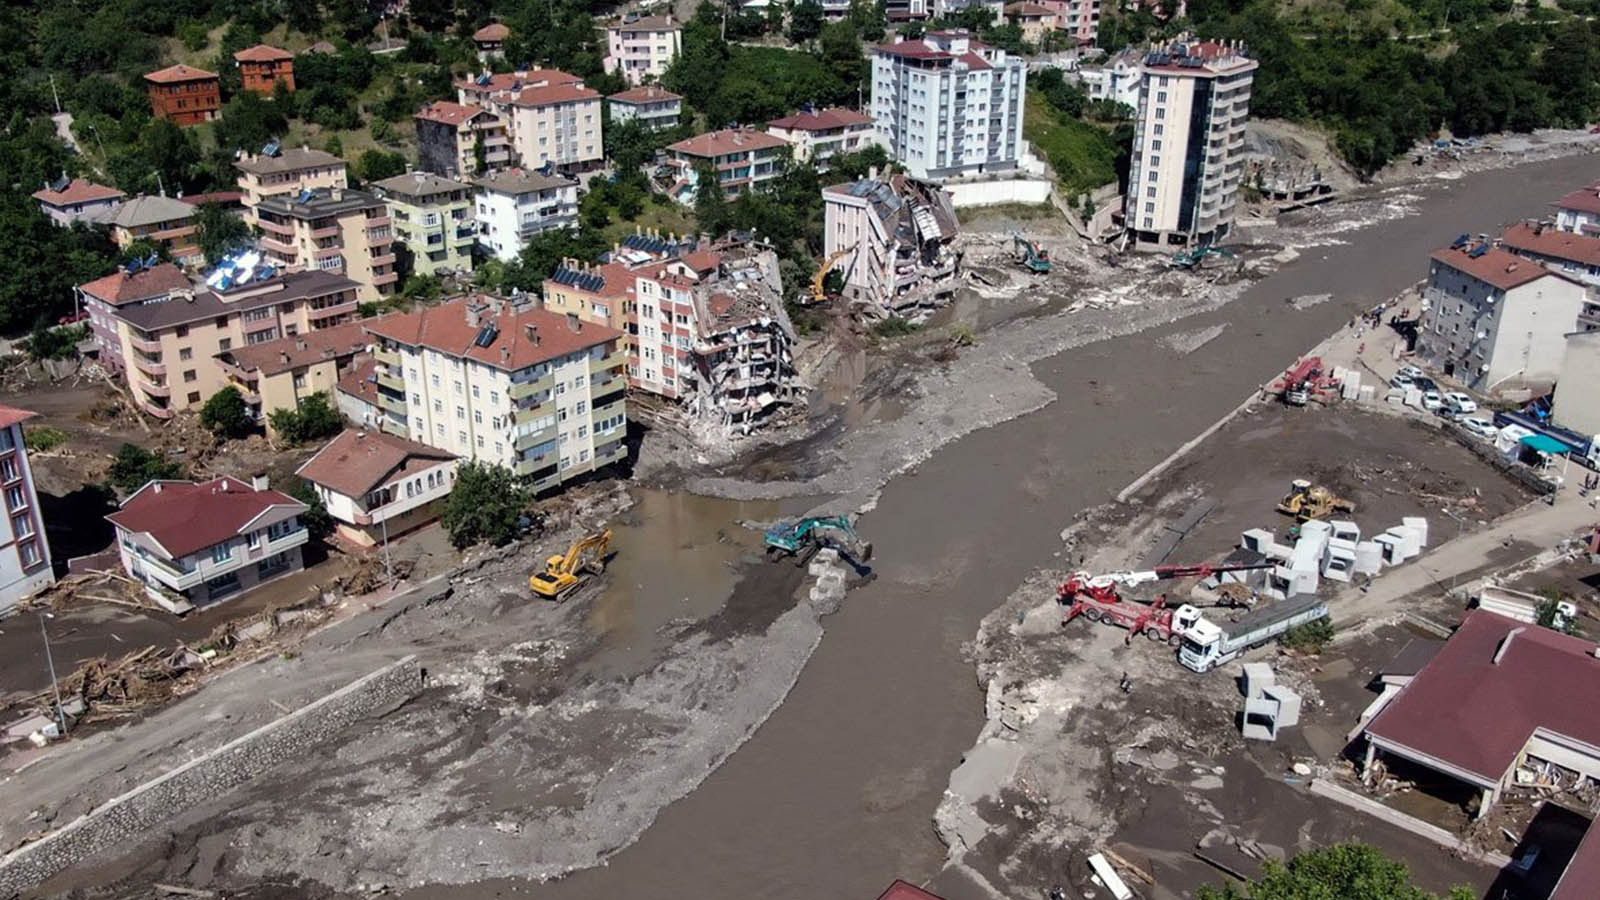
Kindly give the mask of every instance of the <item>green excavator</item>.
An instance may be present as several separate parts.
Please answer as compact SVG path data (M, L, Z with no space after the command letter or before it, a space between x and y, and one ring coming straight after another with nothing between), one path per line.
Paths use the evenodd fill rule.
M1181 250L1174 254L1170 261L1171 266L1188 270L1194 270L1200 268L1205 259L1211 256L1217 256L1232 259L1237 259L1237 254L1225 248L1213 245L1205 245L1189 249Z
M1013 250L1017 252L1018 261L1026 268L1032 272L1039 274L1047 274L1052 270L1052 264L1048 251L1040 247L1018 234L1014 234Z
M786 556L794 556L798 565L804 565L818 551L826 546L843 551L860 563L871 558L872 545L861 539L848 518L840 516L823 517L811 517L779 523L766 531L764 538L768 559L776 559Z

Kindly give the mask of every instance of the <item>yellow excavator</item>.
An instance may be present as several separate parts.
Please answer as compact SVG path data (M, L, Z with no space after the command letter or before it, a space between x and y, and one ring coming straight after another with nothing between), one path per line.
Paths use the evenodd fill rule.
M552 556L547 559L545 570L529 576L529 584L532 591L543 598L558 601L563 599L590 576L603 573L613 533L608 529L586 535L574 542L565 554Z
M851 246L839 249L829 256L819 267L812 280L811 289L811 301L815 306L826 302L827 296L824 284L827 276L836 264L846 256L854 252L856 248Z
M1305 479L1296 479L1291 484L1291 490L1279 503L1276 508L1278 512L1292 516L1300 522L1312 519L1322 519L1337 513L1352 513L1356 506L1350 501L1338 496L1324 486L1316 485Z

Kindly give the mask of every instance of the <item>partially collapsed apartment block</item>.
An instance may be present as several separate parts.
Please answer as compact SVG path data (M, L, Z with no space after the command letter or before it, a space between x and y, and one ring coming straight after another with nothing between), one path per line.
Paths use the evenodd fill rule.
M566 259L543 287L545 307L624 331L628 358L628 381L634 390L668 400L693 421L747 433L796 400L801 391L794 362L795 333L785 311L777 256L771 247L748 238L693 239L640 232L617 245L603 265Z
M938 186L900 173L880 179L875 171L866 179L825 188L825 263L844 276L843 296L868 315L913 317L948 301L956 289L961 255L952 246L960 230L950 194Z

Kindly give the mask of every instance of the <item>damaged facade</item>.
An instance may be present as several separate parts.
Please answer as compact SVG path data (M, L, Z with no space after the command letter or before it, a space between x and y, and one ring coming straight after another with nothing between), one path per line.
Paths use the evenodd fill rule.
M739 237L713 241L639 232L615 247L609 262L595 266L567 258L542 288L547 308L623 331L628 357L628 384L635 390L674 402L693 419L748 432L773 412L793 402L800 391L794 360L795 333L784 308L777 256L770 246Z
M898 173L880 181L875 171L866 179L825 188L825 259L844 275L843 296L872 315L910 315L946 303L956 290L961 255L952 247L960 229L950 194L933 184Z

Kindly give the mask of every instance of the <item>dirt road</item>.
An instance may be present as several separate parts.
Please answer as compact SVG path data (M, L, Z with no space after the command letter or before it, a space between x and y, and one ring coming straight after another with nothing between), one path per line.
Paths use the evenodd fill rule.
M784 705L754 737L690 796L665 810L639 842L601 867L547 885L501 882L418 890L416 897L488 897L511 893L539 898L604 898L659 892L716 898L873 897L893 878L930 879L945 857L929 823L949 774L982 723L982 703L960 645L972 638L979 620L1059 548L1058 534L1078 510L1104 501L1357 311L1392 295L1425 274L1426 253L1464 231L1492 231L1501 223L1543 212L1545 200L1593 177L1593 159L1578 157L1471 176L1424 189L1415 213L1373 229L1342 234L1347 243L1304 255L1223 309L1141 334L1074 349L1032 367L1059 398L1037 413L964 437L889 485L861 526L876 544L879 580L852 594ZM1160 339L1226 322L1231 326L1196 353L1176 356ZM1285 297L1332 291L1334 300L1299 311Z

